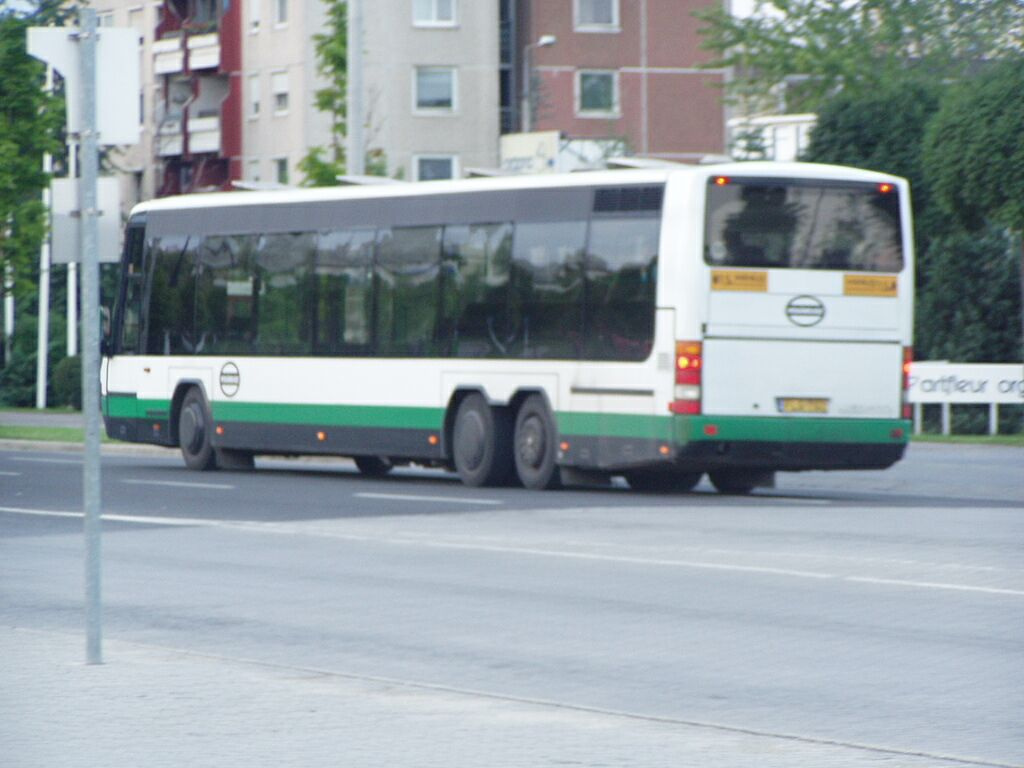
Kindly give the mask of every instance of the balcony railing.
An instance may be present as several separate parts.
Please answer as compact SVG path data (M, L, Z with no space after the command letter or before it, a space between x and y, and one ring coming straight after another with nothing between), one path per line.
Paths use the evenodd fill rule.
M220 67L220 39L218 33L207 33L188 37L189 64L190 70L213 69Z
M154 73L158 75L173 74L184 70L184 51L182 45L182 37L172 37L155 41L152 46L154 61Z
M192 154L209 153L219 153L221 149L221 128L219 115L209 116L190 117L188 121L189 149Z

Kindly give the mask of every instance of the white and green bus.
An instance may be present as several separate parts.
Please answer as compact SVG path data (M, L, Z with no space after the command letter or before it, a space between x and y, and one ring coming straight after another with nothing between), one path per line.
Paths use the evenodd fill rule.
M776 471L885 468L901 458L909 436L905 378L912 328L913 262L908 184L902 179L848 168L799 164L740 164L289 191L195 195L140 203L128 220L119 291L102 370L106 433L115 439L179 447L190 468L252 467L254 454L351 456L362 473L377 475L405 463L449 468L470 486L519 482L529 488L554 488L563 476L594 479L622 476L636 489L691 489L705 472L722 492L743 493L771 481Z

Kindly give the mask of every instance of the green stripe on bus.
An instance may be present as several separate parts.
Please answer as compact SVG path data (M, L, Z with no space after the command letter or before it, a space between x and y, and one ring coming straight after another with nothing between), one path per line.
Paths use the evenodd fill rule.
M678 443L700 441L822 442L839 443L884 443L905 442L909 439L911 423L900 419L849 419L712 416L677 417L675 435ZM709 435L706 429L712 425L716 428L713 435ZM893 430L903 430L899 438L893 436Z
M558 412L557 417L559 432L565 436L642 438L657 440L672 440L672 416L661 416L626 414L607 414L588 412Z
M169 415L171 400L153 399L139 399L127 396L106 396L103 401L104 413L111 418L154 418L146 414L153 412L162 412Z
M331 405L263 403L220 401L213 403L213 414L216 421L308 425L424 429L441 429L444 417L444 408Z

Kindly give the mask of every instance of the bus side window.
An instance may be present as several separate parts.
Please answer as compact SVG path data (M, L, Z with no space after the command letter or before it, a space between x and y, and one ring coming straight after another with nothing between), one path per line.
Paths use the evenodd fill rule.
M638 361L646 359L653 347L657 252L660 220L656 218L607 218L593 219L591 224L586 267L586 289L584 358L589 359L605 359Z
M115 351L121 354L140 354L140 334L144 292L143 258L147 245L144 238L144 227L129 227L126 234L125 251L123 264L124 284L115 332L119 332Z
M437 354L436 341L439 295L438 284L440 272L442 230L440 226L386 228L378 231L377 257L375 262L376 290L376 354L380 356L414 357L433 356Z
M442 355L460 357L505 357L516 335L515 328L509 316L509 279L513 226L509 223L449 226L445 228L439 330Z
M362 229L322 231L317 237L314 273L314 308L312 320L313 353L322 356L368 356L370 352L372 309L373 303L373 256L376 233L374 229Z
M586 241L587 221L568 221L517 223L514 236L512 272L512 314L521 317L517 343L511 354L518 357L550 359L577 359L582 351L583 331L583 261Z

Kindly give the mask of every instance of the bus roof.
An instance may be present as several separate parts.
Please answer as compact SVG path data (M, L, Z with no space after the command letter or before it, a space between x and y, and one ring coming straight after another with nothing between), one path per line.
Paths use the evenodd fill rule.
M614 185L663 184L673 177L697 175L704 178L718 175L816 178L872 182L902 180L891 175L847 167L806 163L756 162L734 162L655 169L608 170L584 172L490 177L421 183L303 188L265 191L243 191L199 193L162 198L141 202L132 209L131 215L149 212L287 203L298 203L422 196L493 191Z

